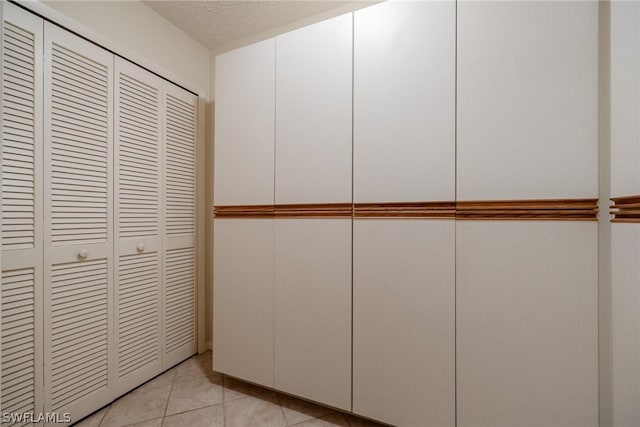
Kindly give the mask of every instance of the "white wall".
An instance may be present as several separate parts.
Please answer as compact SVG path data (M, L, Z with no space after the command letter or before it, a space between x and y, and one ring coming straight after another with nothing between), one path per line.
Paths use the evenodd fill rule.
M209 50L140 1L48 1L41 2L103 36L114 45L113 50L125 56L134 56L133 60L144 65L146 61L154 71L165 70L164 76L184 85L205 97L209 98Z

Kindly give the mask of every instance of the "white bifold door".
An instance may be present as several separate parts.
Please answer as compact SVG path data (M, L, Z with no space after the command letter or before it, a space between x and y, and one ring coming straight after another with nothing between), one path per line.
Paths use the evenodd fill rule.
M2 409L12 413L69 412L73 423L196 352L196 121L197 97L106 50L8 2L3 5L2 48Z
M45 26L44 153L44 171L46 177L44 191L45 232L44 237L44 307L45 411L82 413L108 402L111 397L110 363L114 346L114 333L109 324L113 316L113 186L113 54L46 22Z
M41 410L43 402L43 364L42 283L44 271L43 264L43 174L42 170L43 152L42 124L43 46L43 21L12 4L3 3L2 32L2 222L1 352L2 356L1 392L3 412L20 413Z

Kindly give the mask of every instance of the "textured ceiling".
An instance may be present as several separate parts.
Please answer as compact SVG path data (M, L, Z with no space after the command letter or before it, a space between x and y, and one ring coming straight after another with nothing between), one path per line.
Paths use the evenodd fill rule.
M349 4L353 5L354 1L319 0L289 0L283 1L265 0L243 1L220 1L216 0L202 1L178 0L167 1L163 0L149 0L144 3L195 39L207 47L215 51L222 46L263 32L269 31L324 12Z

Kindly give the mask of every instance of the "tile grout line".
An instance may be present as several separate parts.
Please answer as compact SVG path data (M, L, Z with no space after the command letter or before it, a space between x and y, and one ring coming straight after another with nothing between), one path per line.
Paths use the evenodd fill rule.
M161 426L161 427L164 426L165 419L167 414L168 405L172 395L173 389L176 379L177 371L175 371L173 376L169 392L165 406L164 412L162 417Z

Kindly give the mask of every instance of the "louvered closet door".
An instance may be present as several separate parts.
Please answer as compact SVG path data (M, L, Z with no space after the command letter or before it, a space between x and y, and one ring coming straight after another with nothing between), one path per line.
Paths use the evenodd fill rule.
M115 58L115 188L115 230L114 289L116 305L114 310L118 393L123 392L141 383L160 372L161 366L160 332L161 322L161 232L161 160L162 146L161 125L162 81L150 73L120 58Z
M163 248L164 254L163 264L165 285L163 294L164 350L163 367L169 367L191 355L197 351L196 333L196 239L195 231L196 215L196 127L197 97L169 83L165 83L164 110L164 138L165 146L164 169L164 219L165 223Z
M112 166L112 80L113 55L55 26L46 24L45 29L45 205L45 359L45 410L70 412L74 421L108 402L111 397L110 384L112 380L110 349L114 349L111 322L113 315Z
M42 280L43 276L42 227L42 67L43 21L10 3L4 2L2 42L2 211L1 360L2 365L1 404L3 412L18 413L42 410ZM19 425L23 423L3 422L2 426Z

